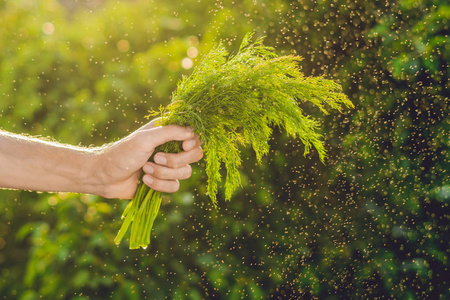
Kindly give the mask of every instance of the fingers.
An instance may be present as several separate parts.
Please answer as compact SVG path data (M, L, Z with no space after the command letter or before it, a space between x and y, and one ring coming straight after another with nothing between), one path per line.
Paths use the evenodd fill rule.
M156 119L141 127L138 131L138 143L141 149L154 149L158 146L173 140L182 141L182 147L184 151L177 153L157 153L154 157L154 162L147 162L142 168L145 174L143 177L143 182L153 189L158 191L170 193L178 191L180 185L178 180L186 179L190 177L192 173L191 167L188 165L198 161L203 157L203 152L199 138L195 135L191 128L182 127L175 125L160 126L160 120Z
M180 185L178 180L161 180L157 178L155 178L150 175L147 174L143 176L143 182L151 188L156 191L158 191L168 193L173 193L179 190Z
M153 189L161 192L172 193L178 191L180 185L178 180L187 179L191 176L192 172L190 165L186 165L180 168L174 169L158 165L149 161L147 164L143 166L143 171L146 173L143 177L143 182Z
M186 140L183 143L183 149L186 150L179 153L157 153L154 158L154 162L147 162L142 169L145 174L143 178L144 183L148 185L152 189L163 192L172 193L178 191L180 184L178 180L188 179L192 175L192 170L189 164L199 161L203 156L203 151L201 147L201 143L197 136L192 139Z
M155 178L163 180L179 180L188 179L192 173L192 168L188 165L175 169L157 165L156 163L149 162L143 166L143 170L146 174L150 175Z
M194 163L202 159L203 155L203 151L201 147L196 145L191 150L187 151L183 151L179 153L157 153L154 157L154 162L159 165L168 167L176 169L188 164Z

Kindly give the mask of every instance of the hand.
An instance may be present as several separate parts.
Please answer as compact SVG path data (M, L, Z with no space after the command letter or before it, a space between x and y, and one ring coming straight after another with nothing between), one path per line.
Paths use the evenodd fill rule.
M143 182L153 189L162 192L176 192L179 188L179 180L190 178L192 172L189 164L199 161L203 157L203 153L200 141L190 129L175 125L161 126L155 126L155 119L123 139L104 148L98 155L98 177L101 182L94 193L109 198L121 198L128 199L133 197L139 180L144 172ZM157 153L154 157L154 162L148 162L156 147L172 140L182 141L183 151L177 154L169 153Z

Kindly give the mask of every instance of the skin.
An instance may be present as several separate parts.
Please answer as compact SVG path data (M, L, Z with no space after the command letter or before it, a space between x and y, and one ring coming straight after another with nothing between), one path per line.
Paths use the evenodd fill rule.
M191 129L174 125L162 126L155 126L154 120L119 141L96 148L77 147L0 131L0 188L53 192L70 192L92 194L108 198L132 199L136 190L139 178L144 174L143 181L154 190L171 193L175 192L180 188L179 180L186 179L191 176L192 171L189 165L198 161L204 156L199 139L194 134ZM172 140L182 141L183 151L177 154L161 153L156 153L153 162L148 162L156 147Z

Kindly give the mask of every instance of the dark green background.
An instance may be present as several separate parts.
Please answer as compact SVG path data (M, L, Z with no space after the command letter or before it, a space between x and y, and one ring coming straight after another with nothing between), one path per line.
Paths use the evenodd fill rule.
M0 2L0 128L13 132L44 136L69 144L98 145L115 140L140 127L149 109L168 104L170 96L182 74L190 74L180 65L190 47L198 49L200 56L220 40L234 52L245 33L251 31L267 36L266 44L276 47L278 55L295 54L305 57L301 65L305 74L336 79L355 105L355 109L323 116L314 108L305 105L304 111L322 121L322 129L329 154L326 165L321 164L315 151L303 158L303 146L275 131L271 152L261 165L256 165L253 152L243 149L242 187L228 203L219 194L220 208L216 211L205 193L206 180L202 162L195 166L193 178L183 182L181 192L165 196L153 233L151 246L145 250L128 250L125 242L119 248L112 242L120 225L120 216L127 202L85 195L36 193L23 191L0 191L0 295L5 299L431 299L450 299L448 259L449 254L450 148L449 133L449 31L450 7L446 1L405 0L389 1L338 0L296 1L216 1L212 0L148 1L85 1L18 0Z

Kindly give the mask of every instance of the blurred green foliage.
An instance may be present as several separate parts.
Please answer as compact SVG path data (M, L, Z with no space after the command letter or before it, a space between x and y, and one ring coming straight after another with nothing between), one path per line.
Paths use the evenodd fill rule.
M0 128L13 132L47 136L71 144L98 145L117 139L138 128L150 108L165 104L181 76L190 72L189 66L220 39L233 51L247 30L267 36L266 43L275 46L280 55L293 53L305 57L301 67L307 75L321 75L340 81L357 108L344 115L332 114L321 120L330 157L324 166L314 153L305 158L301 144L278 135L272 142L272 151L261 165L256 165L253 152L246 151L242 174L244 186L230 202L221 201L216 211L205 194L205 179L201 163L195 168L193 177L182 184L182 191L165 197L154 229L153 244L146 250L128 250L125 244L117 248L113 242L126 201L104 199L89 195L35 193L23 191L0 191L0 295L5 299L311 299L444 299L450 297L448 277L450 180L449 175L449 22L450 8L446 1L405 0L389 1L336 0L224 1L203 0L159 1L85 1L17 0L0 1ZM311 106L303 109L313 115L319 115Z

